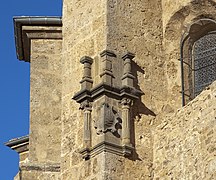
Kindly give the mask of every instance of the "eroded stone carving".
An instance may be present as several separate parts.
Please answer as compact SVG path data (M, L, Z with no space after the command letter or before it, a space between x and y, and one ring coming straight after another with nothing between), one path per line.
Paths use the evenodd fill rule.
M118 129L116 126L119 122L120 118L119 114L115 111L113 107L112 107L107 103L103 103L100 108L100 113L99 118L95 123L95 129L97 129L97 134L100 134L105 133L109 131L113 133L114 133L119 130Z
M133 101L131 99L127 98L123 98L121 101L121 103L123 106L127 106L130 107L132 105Z
M90 101L86 100L87 101L82 101L84 102L80 103L80 108L78 109L84 110L93 108L92 107L92 103Z

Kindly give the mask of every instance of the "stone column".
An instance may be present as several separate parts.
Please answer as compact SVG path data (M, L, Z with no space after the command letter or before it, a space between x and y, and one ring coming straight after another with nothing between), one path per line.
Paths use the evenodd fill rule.
M82 80L80 81L81 85L81 90L90 90L92 87L93 81L91 75L91 66L93 62L93 59L91 57L85 56L81 58L80 62L83 64L84 64L84 71Z
M91 103L87 100L82 103L81 104L80 109L82 109L84 113L84 129L83 142L84 140L83 144L84 148L90 148L91 146L91 115L92 107Z
M100 54L100 55L102 59L102 71L100 75L101 79L102 77L102 82L106 84L111 86L112 84L112 79L114 78L112 70L112 58L117 56L111 51L105 50Z
M131 146L131 118L130 109L132 102L132 100L128 98L124 98L121 100L122 108L122 145L127 145Z
M134 79L135 78L132 74L131 68L132 70L131 63L132 59L136 56L133 53L127 52L122 58L124 62L124 67L123 71L122 84L124 86L128 86L133 87Z
M83 140L83 150L80 152L83 154L83 158L85 159L89 159L89 153L91 146L91 114L92 108L91 101L89 98L83 97L81 96L85 96L85 93L83 94L81 93L80 97L82 97L79 103L80 103L80 109L83 110L84 116L84 121ZM92 89L93 82L91 74L91 66L93 62L93 60L91 57L85 56L81 58L80 62L83 64L84 64L84 68L82 80L80 81L81 85L81 92L88 92Z

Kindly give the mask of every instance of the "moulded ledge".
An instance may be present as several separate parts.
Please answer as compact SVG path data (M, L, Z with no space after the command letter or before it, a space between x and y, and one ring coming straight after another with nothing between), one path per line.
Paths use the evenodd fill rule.
M134 150L134 146L133 148L132 145L123 145L123 146L115 144L108 142L104 141L91 148L85 148L80 151L80 152L85 160L87 160L98 155L99 154L103 152L107 152L121 156L127 157L131 156Z

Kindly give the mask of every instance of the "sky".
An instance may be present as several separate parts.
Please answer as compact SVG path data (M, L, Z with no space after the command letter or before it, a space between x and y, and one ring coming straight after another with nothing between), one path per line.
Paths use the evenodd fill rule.
M17 59L16 55L14 37L13 16L62 16L62 0L7 0L5 1L1 1L0 12L0 82L0 122L1 120L0 129L0 180L12 180L15 175L17 174L19 165L18 166L19 159L18 154L14 151L4 145L4 143L11 139L22 136L27 135L29 131L29 115L30 71L30 64L26 62L20 61Z

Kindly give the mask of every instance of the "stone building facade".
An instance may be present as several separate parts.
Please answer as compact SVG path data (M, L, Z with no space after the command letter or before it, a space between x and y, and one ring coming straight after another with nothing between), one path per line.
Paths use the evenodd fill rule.
M14 17L16 47L18 58L30 63L31 69L30 108L30 131L29 136L13 139L5 144L18 152L20 156L19 172L14 180L54 179L71 180L109 180L186 179L215 179L216 175L216 81L215 35L216 29L216 0L184 0L180 1L162 0L137 0L133 1L127 0L63 0L63 17Z

